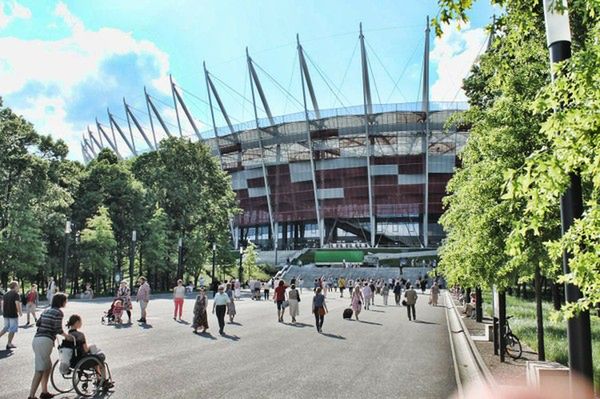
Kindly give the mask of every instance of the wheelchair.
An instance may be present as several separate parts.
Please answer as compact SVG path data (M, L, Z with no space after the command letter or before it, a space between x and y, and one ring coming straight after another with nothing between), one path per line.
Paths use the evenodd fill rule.
M61 394L69 393L74 390L82 397L92 397L106 393L113 385L112 377L108 363L96 355L86 355L71 365L67 371L61 370L61 361L57 360L53 365L50 378L52 386Z

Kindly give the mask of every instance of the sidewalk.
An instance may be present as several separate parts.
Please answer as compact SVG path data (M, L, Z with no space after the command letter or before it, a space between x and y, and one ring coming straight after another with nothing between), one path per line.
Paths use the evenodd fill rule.
M506 355L504 363L500 363L500 355L494 355L494 342L477 339L485 334L486 325L492 325L492 318L484 316L482 324L469 317L463 317L462 320L474 342L476 347L489 370L498 385L526 385L526 361L537 361L537 353L522 343L523 353L520 359L515 360ZM462 307L453 296L453 301L459 312Z

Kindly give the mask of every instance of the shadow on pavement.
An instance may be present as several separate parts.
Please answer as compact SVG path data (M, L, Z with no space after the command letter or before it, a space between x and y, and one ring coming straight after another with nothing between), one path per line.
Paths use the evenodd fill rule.
M229 339L233 341L239 341L240 339L241 338L235 335L231 335L224 333L220 335L224 338Z
M0 360L3 359L13 356L13 351L7 350L0 350Z
M115 324L114 323L114 328L119 329L127 328L131 328L132 327L132 323L130 321L129 323Z
M286 325L293 327L301 328L310 327L314 327L314 325L310 324L303 323L297 322L295 323L286 323Z
M320 334L326 337L338 339L342 340L346 340L347 339L343 336L334 334L326 333L322 333Z
M422 320L419 320L415 319L414 322L417 323L422 324L435 325L439 325L439 323L426 321Z
M151 329L154 327L150 324L144 323L140 323L139 326L144 329Z
M375 322L366 321L362 320L358 320L358 322L371 325L383 326L383 324Z
M229 322L230 325L243 326L241 323L233 321L234 322Z
M381 313L385 313L385 311L381 310L370 309L366 311Z
M212 333L206 332L199 332L195 334L201 337L206 338L213 340L214 340L218 339L211 334Z
M183 320L178 320L177 323L185 325L189 325L191 324L187 321Z

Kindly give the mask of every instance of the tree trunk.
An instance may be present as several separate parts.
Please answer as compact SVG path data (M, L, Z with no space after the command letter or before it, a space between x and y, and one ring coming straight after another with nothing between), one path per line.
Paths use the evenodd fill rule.
M482 292L480 287L476 287L476 321L480 323L482 322L483 313L482 310Z
M536 308L537 330L537 341L538 361L545 361L544 329L543 321L543 317L541 285L541 279L540 268L538 264L535 270L535 279L534 283L535 293Z
M521 295L522 293L522 298L525 299L527 298L527 284L525 283L523 283L522 288Z
M553 306L555 310L560 310L562 305L559 283L558 285L555 280L554 282L553 280L551 288L552 294L552 298Z

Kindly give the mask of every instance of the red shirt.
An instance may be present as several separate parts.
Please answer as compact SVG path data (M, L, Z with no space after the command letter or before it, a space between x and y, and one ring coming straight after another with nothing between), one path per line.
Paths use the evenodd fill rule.
M284 301L285 299L285 293L286 287L287 286L283 285L275 288L275 300L278 301Z

